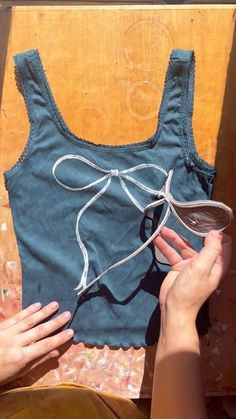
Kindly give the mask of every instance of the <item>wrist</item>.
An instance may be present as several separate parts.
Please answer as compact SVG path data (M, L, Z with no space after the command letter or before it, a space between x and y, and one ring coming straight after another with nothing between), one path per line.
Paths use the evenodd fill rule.
M183 329L183 328L190 329L195 327L196 319L197 315L195 311L196 310L188 310L181 308L177 308L173 305L171 304L167 304L163 307L161 307L161 323L167 327L175 327Z
M200 355L200 346L198 334L196 329L195 318L194 316L188 316L184 313L177 313L165 311L161 316L161 331L158 344L158 352L161 356L166 355L170 355L177 352L193 352Z

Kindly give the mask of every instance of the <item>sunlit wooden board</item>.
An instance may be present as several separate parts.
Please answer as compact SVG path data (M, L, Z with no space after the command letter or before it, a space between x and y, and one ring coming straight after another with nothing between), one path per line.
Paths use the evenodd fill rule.
M149 137L155 130L166 68L172 48L194 49L196 54L196 82L193 124L197 149L203 158L216 165L218 173L214 188L214 199L220 199L236 209L236 121L235 114L236 92L236 49L234 31L235 17L235 6L81 6L59 7L17 7L0 12L1 43L0 54L2 87L0 165L1 172L15 163L24 147L29 128L24 102L16 87L12 55L33 48L38 49L56 101L70 129L79 136L96 142L110 144L132 143ZM68 381L89 385L98 389L111 391L130 397L150 397L155 348L120 350L86 348L82 344L70 347L62 356L59 364L49 364L14 384L50 384ZM234 355L236 347L236 255L235 249L230 274L211 299L211 315L212 327L209 333L202 341L203 364L206 394L230 394L236 392L236 359ZM8 317L21 308L21 271L7 194L1 176L0 197L0 257L1 279L0 318ZM229 231L235 238L236 230L234 224Z

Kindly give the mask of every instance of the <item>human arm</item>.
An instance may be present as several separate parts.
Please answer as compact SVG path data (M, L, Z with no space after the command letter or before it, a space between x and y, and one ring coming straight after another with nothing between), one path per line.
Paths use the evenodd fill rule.
M218 286L229 265L231 253L231 238L223 233L210 232L205 240L203 248L198 254L187 241L168 228L164 228L161 235L156 238L155 244L172 265L172 269L163 282L160 292L161 328L156 357L153 385L151 419L206 419L206 413L201 380L200 355L200 346L195 324L197 313L204 302ZM167 244L166 240L174 243L181 252L181 256L171 247Z

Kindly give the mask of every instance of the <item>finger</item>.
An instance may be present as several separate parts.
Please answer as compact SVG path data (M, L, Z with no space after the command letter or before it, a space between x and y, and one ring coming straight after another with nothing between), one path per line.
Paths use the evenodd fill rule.
M19 344L25 346L42 339L54 332L58 329L66 324L71 318L71 314L68 310L55 318L39 325L23 333L22 333L18 336L19 342Z
M18 333L21 333L32 328L47 318L58 310L59 306L58 302L54 301L44 307L39 311L25 318L20 322L16 325L14 327Z
M25 353L29 361L29 362L34 360L39 357L43 356L50 352L54 350L72 338L74 334L74 332L71 328L61 332L51 337L42 340L35 343L24 348Z
M32 370L39 366L40 365L51 359L59 358L60 354L59 350L54 350L50 352L49 353L42 357L38 358L38 360L34 361L31 364L30 362L30 366L27 370L27 372Z
M32 314L40 310L41 308L41 303L37 302L38 303L35 303L26 308L27 309L22 310L13 316L8 319L1 322L0 325L0 330L2 330L10 327L23 320Z
M179 235L173 230L169 228L165 227L164 227L161 232L160 234L164 239L169 241L179 249L184 259L192 257L196 255L197 253L190 242L185 238L183 236Z
M168 261L172 266L182 261L183 260L182 258L175 249L173 249L159 234L154 240L154 244L160 251L163 255Z
M222 234L222 251L220 255L218 257L215 265L212 270L212 274L219 276L220 276L222 280L223 278L227 273L229 269L232 253L232 241L231 237L223 233Z
M159 300L161 311L165 306L167 294L169 290L173 284L179 274L180 273L175 271L171 270L173 271L168 272L167 276L166 276L164 281L162 284L159 295Z
M40 365L51 359L59 358L60 354L59 350L54 350L42 357L38 357L38 358L30 362L27 362L27 363L26 367L22 369L18 377L18 378L22 378L23 377L31 371L33 370Z
M198 270L199 274L203 273L208 275L211 273L212 269L216 262L222 251L222 234L216 231L210 231L205 239L204 246L196 257L192 260L192 268Z
M222 234L223 237L222 242L222 249L223 267L223 274L227 273L227 272L229 269L231 260L232 252L232 238L229 236L223 233Z

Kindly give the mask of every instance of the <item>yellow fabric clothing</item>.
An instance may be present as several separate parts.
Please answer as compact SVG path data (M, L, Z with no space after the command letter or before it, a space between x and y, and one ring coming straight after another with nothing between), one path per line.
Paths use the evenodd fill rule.
M24 387L11 390L0 394L0 419L85 419L148 419L149 415L140 410L131 400L116 396L112 394L96 391L90 388L72 384L64 384L54 386Z

